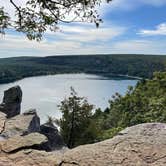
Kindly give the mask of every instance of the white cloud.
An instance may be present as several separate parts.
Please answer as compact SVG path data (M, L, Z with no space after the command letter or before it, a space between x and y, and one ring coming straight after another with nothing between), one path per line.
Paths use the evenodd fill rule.
M79 24L70 24L70 26L64 25L60 25L61 31L56 33L51 32L47 31L46 35L48 38L39 43L34 41L29 41L22 35L7 35L3 38L0 38L0 57L19 56L40 56L57 55L85 54L89 54L112 53L134 53L157 54L162 54L166 53L165 42L158 41L138 40L125 40L121 39L120 42L118 38L125 34L128 29L125 27L116 26L112 24L105 23L98 29L95 28L94 25L90 25L85 23ZM166 0L114 0L108 5L102 5L100 9L100 13L104 16L108 11L113 11L118 9L123 10L132 10L143 5L149 5L158 7L166 4ZM146 35L166 35L166 22L157 26L155 30L148 30L144 29L139 32L139 34ZM1 0L1 6L6 5L6 10L11 13L13 12L9 4L9 0ZM15 0L16 4L25 3L26 0Z
M126 29L125 27L112 26L96 28L94 27L83 26L83 25L81 26L62 26L61 28L64 33L60 34L59 35L59 36L62 35L64 40L70 41L85 42L93 42L97 41L98 42L102 42L110 40L125 33ZM67 33L68 32L70 33Z
M149 36L164 35L166 35L166 23L161 23L163 24L159 24L154 30L150 30L144 29L140 30L140 32L138 34Z
M97 50L100 54L103 51L102 46L103 48L103 44L109 42L113 39L121 35L125 32L126 28L113 26L111 27L102 27L98 29L87 26L75 25L77 26L63 26L62 28L62 32L58 32L56 33L50 32L47 34L47 38L40 42L40 43L26 39L24 35L19 36L15 35L7 35L0 39L0 57L9 56L45 56L59 54L80 54L97 53ZM3 53L8 52L8 54L3 55L5 54ZM97 44L98 46L95 45Z
M141 54L164 54L166 53L165 40L164 42L158 41L143 40L137 39L139 40L129 40L116 42L116 43L112 45L112 52L120 53L125 54L123 53L128 54L134 54L132 53Z
M1 39L0 44L0 57L22 56L39 56L60 55L74 55L79 54L77 55L86 54L106 54L104 53L113 54L134 54L132 53L139 54L165 54L166 52L165 41L161 42L162 41L137 40L124 40L113 42L99 42L95 44L91 44L89 43L85 44L81 42L75 41L61 40L51 42L45 40L40 43L34 41L30 41L26 39L19 36L10 35L6 35L5 39Z

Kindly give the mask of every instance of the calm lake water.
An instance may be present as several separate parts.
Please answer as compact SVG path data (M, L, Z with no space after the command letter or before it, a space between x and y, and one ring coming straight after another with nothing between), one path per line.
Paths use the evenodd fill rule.
M61 75L45 76L26 78L22 80L13 83L0 85L0 99L2 102L3 94L4 90L16 85L20 85L23 91L22 113L23 112L31 108L36 108L37 111L41 119L41 123L45 122L47 118L47 115L53 116L57 118L61 117L61 114L57 106L64 98L69 96L70 92L70 86L74 87L79 96L83 96L87 98L90 103L96 106L95 108L101 107L99 108L105 109L108 105L108 100L111 99L112 95L117 92L123 95L125 94L129 85L135 86L138 80L129 80L126 78L106 78L99 76L95 75L81 74L59 74Z

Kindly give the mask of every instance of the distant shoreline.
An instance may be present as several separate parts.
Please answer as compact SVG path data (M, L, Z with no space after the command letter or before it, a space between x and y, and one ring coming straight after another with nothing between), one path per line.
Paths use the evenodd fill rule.
M50 76L58 75L69 74L86 74L99 76L107 78L116 77L121 77L125 79L126 78L141 80L144 78L133 76L119 74L115 74L111 73L112 74L104 73L106 74L99 73L101 74L97 73L88 73L78 72L74 72L72 73L62 73L48 74L39 75L27 76L26 78L26 76L22 78L13 80L13 81L8 82L4 83L0 83L0 85L8 84L12 83L25 79L35 77Z
M165 71L166 57L162 56L158 56L130 55L122 56L124 55L115 55L117 56L109 55L111 56L105 55L96 55L90 56L79 56L47 57L42 58L34 57L21 57L13 58L1 59L0 64L0 84L4 84L14 82L21 79L29 77L38 76L52 75L61 74L71 74L80 73L93 74L110 78L111 77L124 77L130 79L136 79L138 80L152 78L154 72Z

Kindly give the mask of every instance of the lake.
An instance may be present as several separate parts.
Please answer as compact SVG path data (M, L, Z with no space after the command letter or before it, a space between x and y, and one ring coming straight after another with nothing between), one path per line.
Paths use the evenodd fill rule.
M61 114L57 107L64 98L69 96L70 92L70 87L72 86L78 94L79 96L83 96L87 98L90 103L96 106L95 108L101 107L99 108L105 109L108 105L108 100L112 98L112 96L117 92L123 95L126 93L128 86L135 86L138 80L117 77L107 78L95 75L83 74L58 74L60 75L42 76L26 78L13 83L5 84L0 85L0 99L2 102L3 94L4 90L16 85L20 85L23 91L22 112L34 107L37 111L41 119L41 123L45 122L47 118L47 115L57 117L55 118L60 118Z

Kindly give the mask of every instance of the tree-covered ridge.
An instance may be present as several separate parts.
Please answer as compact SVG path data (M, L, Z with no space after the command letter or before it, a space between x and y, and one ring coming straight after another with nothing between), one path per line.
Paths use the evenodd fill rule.
M113 75L111 74L118 75L128 75L141 77L146 78L151 78L154 71L165 71L166 67L166 56L152 55L88 55L84 56L80 55L77 56L61 56L39 57L26 57L8 58L4 58L0 59L0 83L6 83L10 82L27 77L32 76L45 75L50 74L73 73L79 73L81 72L93 74L98 74L108 76Z
M115 134L120 130L127 127L142 123L155 122L161 122L166 123L166 72L156 72L153 78L149 80L143 80L139 82L135 88L129 87L127 94L123 97L119 94L118 93L113 96L114 99L110 101L110 106L104 111L106 112L102 112L99 110L95 112L94 118L97 122L99 127L101 128L102 134L100 134L99 139L104 139L109 138Z

